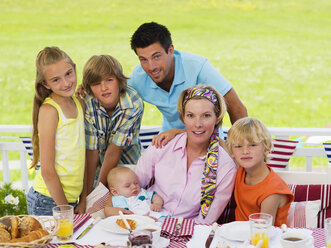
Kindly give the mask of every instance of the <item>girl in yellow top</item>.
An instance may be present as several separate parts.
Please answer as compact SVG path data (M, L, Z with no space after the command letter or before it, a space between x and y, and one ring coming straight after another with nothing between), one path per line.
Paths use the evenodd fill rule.
M32 140L34 156L32 164L32 168L36 165L40 157L41 166L34 180L33 185L29 191L27 197L28 213L36 215L52 215L52 207L58 205L69 204L76 206L79 196L84 193L83 186L85 167L85 140L83 104L78 101L74 94L77 83L75 65L67 54L63 51L56 47L47 47L38 53L36 61L37 74L35 84L35 94L33 108L33 129ZM80 213L85 211L85 203L81 201L78 207L77 205L75 212Z

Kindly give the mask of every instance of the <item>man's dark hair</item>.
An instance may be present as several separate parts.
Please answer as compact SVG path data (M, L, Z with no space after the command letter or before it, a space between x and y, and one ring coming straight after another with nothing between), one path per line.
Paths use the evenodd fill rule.
M171 34L168 29L164 26L160 24L153 22L149 22L151 23L145 23L140 26L134 33L131 38L131 49L135 51L136 55L137 54L136 49L139 48L144 48L156 42L160 42L160 43L167 53L169 48L172 43Z

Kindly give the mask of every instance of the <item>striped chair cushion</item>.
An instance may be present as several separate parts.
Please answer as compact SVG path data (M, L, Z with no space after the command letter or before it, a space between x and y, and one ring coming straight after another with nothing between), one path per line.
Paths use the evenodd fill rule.
M317 216L318 220L317 225L318 228L323 228L324 226L324 220L327 218L331 217L331 184L319 185L300 185L288 184L289 187L293 193L295 197L294 201L297 202L321 200L321 209L318 214Z
M150 128L141 128L140 131L139 136L143 149L146 149L151 143L154 135L157 135L160 131L161 128L159 127L154 127Z
M227 137L228 132L227 131L223 131L223 135L224 141L228 138Z
M274 139L273 142L274 149L272 151L268 156L270 159L267 164L268 166L278 168L286 168L288 165L290 159L295 150L298 141L287 140L279 139Z
M33 160L33 152L31 140L31 137L20 137L20 138L22 142L25 147L26 151L28 154L31 161ZM35 170L38 170L40 167L40 163L39 161L35 168ZM30 163L28 166L30 167Z
M293 193L295 197L294 202L301 202L321 200L321 205L320 210L317 216L318 220L317 221L317 228L324 228L324 220L331 217L331 184L325 185L300 185L288 184L289 187ZM217 222L221 224L227 223L235 220L235 213L236 203L233 194L230 200L225 209L220 217ZM301 224L297 223L295 225L299 226Z
M234 193L233 193L230 199L230 200L224 210L222 214L217 221L218 224L223 224L228 223L234 221L235 221L235 212L236 204L235 200Z
M315 201L310 201L292 202L290 208L288 212L287 223L288 227L312 228L317 228L318 219L317 217L321 209L321 200L317 200Z
M330 166L331 164L331 143L323 143L326 154L328 158L328 162Z

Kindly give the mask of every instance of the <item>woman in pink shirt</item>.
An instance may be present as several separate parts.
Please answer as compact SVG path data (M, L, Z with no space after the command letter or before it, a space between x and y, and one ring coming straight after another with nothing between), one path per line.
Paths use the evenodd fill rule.
M169 212L172 216L181 216L185 218L195 219L197 223L206 223L210 224L216 221L222 213L230 198L233 190L237 168L230 157L219 144L218 135L218 128L221 123L226 110L226 105L224 99L213 87L199 85L183 91L179 97L177 107L181 121L186 125L186 132L179 134L167 144L161 148L157 148L151 145L144 152L138 161L135 171L139 179L140 185L144 188L154 176L155 182L150 189L155 191L163 198L164 202L163 208Z

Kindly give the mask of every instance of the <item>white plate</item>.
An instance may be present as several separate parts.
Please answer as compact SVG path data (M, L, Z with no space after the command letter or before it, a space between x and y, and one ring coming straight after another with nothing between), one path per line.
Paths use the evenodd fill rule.
M128 230L123 228L116 224L116 220L122 218L119 216L112 216L107 218L102 221L102 225L105 231L109 231L114 233L123 234L129 234L129 232ZM144 226L153 224L155 221L151 218L146 216L134 215L126 215L127 219L135 220L136 222L136 229L140 229L144 228Z
M250 240L250 226L249 221L237 221L225 224L224 224L220 227L217 230L216 234L221 236L229 240L237 241L241 241L243 242L247 240ZM272 237L277 233L277 229L276 228L272 226L270 229L269 234L270 239Z

